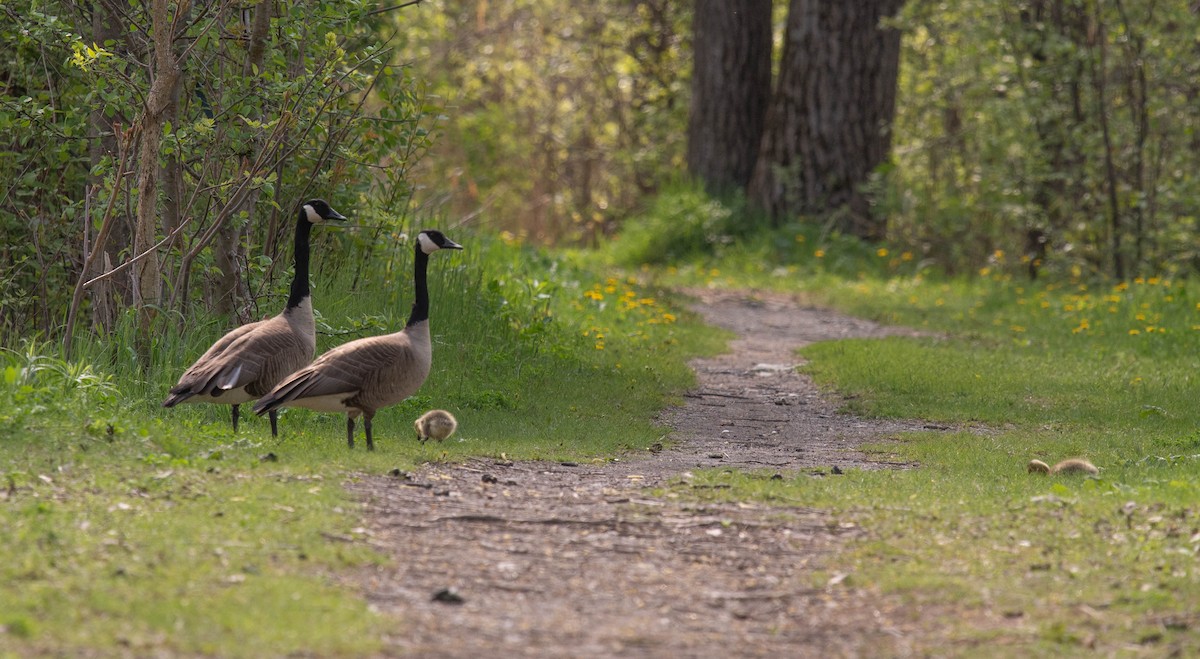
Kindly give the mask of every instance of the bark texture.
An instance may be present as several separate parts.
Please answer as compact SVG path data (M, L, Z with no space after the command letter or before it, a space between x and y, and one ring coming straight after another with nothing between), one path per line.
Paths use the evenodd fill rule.
M697 0L693 20L694 60L692 80L692 103L689 117L687 161L689 172L703 181L712 191L745 186L749 181L756 161L770 94L772 40L771 27L771 0Z
M133 269L135 304L138 308L139 326L137 350L145 365L149 363L150 323L161 301L162 279L159 260L154 251L158 231L159 155L166 116L181 76L180 66L173 50L174 21L167 0L155 0L151 6L152 35L154 49L151 86L147 96L141 119L137 182L138 197L134 231L133 251L136 258L145 255ZM190 2L182 2L175 8L179 12L186 12Z
M859 190L872 171L885 160L890 148L890 130L894 115L899 60L900 32L880 26L883 19L896 15L904 0L790 0L780 77L767 116L759 156L748 190L752 200L777 220L799 213L821 215L836 213L840 230L869 240L883 236L885 221L871 215L868 200Z

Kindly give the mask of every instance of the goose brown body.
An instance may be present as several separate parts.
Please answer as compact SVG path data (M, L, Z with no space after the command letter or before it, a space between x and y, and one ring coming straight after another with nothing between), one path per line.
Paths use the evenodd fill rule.
M272 397L286 406L302 407L324 412L346 412L356 417L361 414L373 415L379 409L402 401L417 391L428 376L432 363L432 354L428 321L423 321L394 334L364 338L346 343L323 354L311 364L292 374L272 392Z
M330 350L305 367L287 377L270 392L259 399L253 410L258 414L273 412L282 407L301 407L323 412L343 412L347 414L347 443L352 449L355 419L362 415L368 450L374 449L371 421L378 410L402 401L416 392L428 377L432 363L432 346L428 321L429 304L426 274L429 254L440 249L462 249L438 231L422 231L416 240L414 270L415 298L412 311L404 329L391 334L354 340Z
M164 406L169 407L182 402L202 402L236 404L256 399L269 391L274 384L311 361L316 348L314 319L310 302L306 299L302 304L271 318L242 326L226 334L198 359L181 377L177 385L172 388Z
M163 403L164 408L183 403L220 403L232 405L232 422L235 432L238 425L239 405L258 398L272 389L276 383L311 361L315 353L315 324L308 280L310 255L309 236L312 225L327 219L346 219L321 200L315 199L302 204L297 221L295 241L295 271L287 304L279 315L235 328L212 345L180 378ZM277 435L277 415L271 414L272 435Z

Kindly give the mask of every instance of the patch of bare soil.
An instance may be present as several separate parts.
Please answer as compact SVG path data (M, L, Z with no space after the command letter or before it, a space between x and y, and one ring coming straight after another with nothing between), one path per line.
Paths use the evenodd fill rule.
M718 467L812 472L813 477L837 478L831 469L897 467L857 451L857 447L897 432L924 428L920 423L861 419L838 413L836 400L819 392L809 379L795 372L795 349L815 341L912 333L823 310L803 307L789 297L696 291L696 309L710 322L738 333L728 354L695 362L699 382L682 407L665 413L662 421L674 429L668 449L601 465L480 461L459 465L428 465L415 474L362 478L348 486L365 501L371 541L395 555L393 563L359 575L360 583L377 609L396 618L395 634L387 639L387 654L429 657L474 657L490 650L518 656L660 657L905 655L913 651L912 632L920 623L915 614L826 569L826 556L865 531L817 509L753 504L698 504L648 496L644 487L684 478L690 469Z

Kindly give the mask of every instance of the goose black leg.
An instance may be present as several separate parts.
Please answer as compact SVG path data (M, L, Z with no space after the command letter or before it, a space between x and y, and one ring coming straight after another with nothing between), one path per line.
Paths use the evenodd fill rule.
M354 440L353 436L354 432L354 418L348 415L347 420L347 440L349 448L353 449L354 445Z
M272 435L275 439L278 437L277 424L278 416L278 412L275 410L271 410L269 413L269 417L271 426Z
M364 416L364 426L368 451L374 451L371 422L373 414L369 413Z
M235 434L238 430L239 420L239 404L232 404L232 424Z

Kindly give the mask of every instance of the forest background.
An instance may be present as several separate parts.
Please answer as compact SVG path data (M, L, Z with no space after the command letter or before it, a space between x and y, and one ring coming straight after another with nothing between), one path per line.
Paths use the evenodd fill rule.
M208 312L242 321L263 315L258 305L285 272L288 221L298 200L319 195L352 212L364 230L318 237L335 245L318 264L325 271L362 270L396 255L396 237L425 220L477 227L541 244L593 245L620 230L657 194L686 185L692 66L713 40L693 40L693 4L651 0L613 0L568 7L546 0L446 0L386 6L362 2L202 3L4 2L0 175L0 338L4 344L35 335L71 346L80 325L101 336L126 326L142 360L162 334ZM906 266L954 273L999 267L1034 276L1040 270L1110 277L1190 273L1197 265L1195 172L1198 132L1197 9L1187 3L1039 1L1015 3L875 3L883 18L875 27L900 35L890 151L854 186L876 229L866 237L888 244ZM832 207L793 212L717 213L693 220L701 247L712 251L743 235L800 223L820 228L822 236L854 233ZM736 2L769 15L770 65L777 79L784 66L787 17L822 3ZM839 35L829 32L809 47L833 48ZM746 198L735 186L724 199L736 209ZM786 258L812 257L791 243Z

